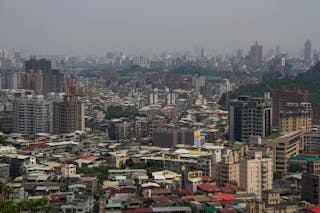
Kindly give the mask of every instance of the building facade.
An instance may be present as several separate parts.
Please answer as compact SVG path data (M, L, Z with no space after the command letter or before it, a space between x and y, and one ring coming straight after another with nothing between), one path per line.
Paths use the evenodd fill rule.
M155 129L152 135L153 145L166 148L170 147L174 147L178 144L194 145L194 131L191 129Z
M80 101L79 96L75 96L67 95L66 97L65 95L63 101L59 102L55 102L53 107L54 113L54 132L59 134L66 133L70 133L78 130L79 131L83 131L85 130L84 109L84 104Z
M234 183L238 185L239 185L239 176L240 178L239 171L239 157L237 152L233 152L223 156L222 159L222 161L217 164L216 180L217 180L218 185L222 185L221 186L226 183Z
M279 127L280 132L285 132L289 133L294 131L301 130L305 133L310 133L312 130L312 112L311 103L301 102L303 103L287 103L287 105L284 110L280 111L279 121L280 125L280 129Z
M259 45L257 41L256 42L255 44L251 46L250 51L250 64L253 68L262 66L262 57L263 57L262 53L263 49L262 45Z
M313 61L313 55L312 44L311 40L307 40L305 43L304 48L304 60L306 65L308 66L312 65Z
M52 101L50 101L39 95L40 96L28 96L22 99L15 102L13 108L13 128L15 132L22 134L30 135L34 135L38 133L53 133L53 105Z
M295 103L308 102L308 91L306 90L302 90L298 89L294 90L283 89L279 89L277 90L273 90L272 93L272 126L275 128L279 128L280 123L280 119L279 119L281 111L285 110L286 107L288 103Z
M273 168L274 172L278 172L284 174L288 173L289 164L288 160L289 162L290 157L297 155L303 150L303 132L301 131L297 131L295 132L289 133L274 139L268 139L262 140L262 144L271 147L271 148L273 152Z
M272 163L273 159L269 157L263 157L261 152L256 151L252 152L248 152L248 156L246 158L240 159L240 187L244 189L249 193L253 193L261 197L263 191L272 189L273 173L273 167Z
M238 100L231 102L229 110L229 127L230 139L234 141L248 142L249 136L251 135L255 136L258 135L264 138L271 134L271 112L272 114L270 99L262 98L239 97Z
M306 173L305 171L302 175L301 190L301 198L313 204L318 205L320 202L320 161L310 161L308 163L307 161L307 166Z

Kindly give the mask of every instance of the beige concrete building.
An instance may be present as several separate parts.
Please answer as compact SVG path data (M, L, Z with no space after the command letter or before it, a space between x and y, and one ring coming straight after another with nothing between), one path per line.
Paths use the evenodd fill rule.
M217 167L216 178L217 182L219 185L223 185L225 183L234 183L239 184L239 158L237 152L231 152L226 155L222 156L222 161L218 163Z
M272 165L272 158L262 156L262 152L256 151L250 152L249 150L247 158L240 159L240 187L244 189L249 193L254 193L261 196L263 190L268 190L272 189L273 170Z
M249 213L296 213L299 208L296 203L292 202L285 202L281 197L279 192L271 190L269 190L262 193L262 199L255 199L246 201L246 212Z
M303 133L300 129L300 131L291 132L291 133L284 135L274 139L263 139L262 141L262 145L265 145L271 147L273 151L273 171L285 174L288 172L288 162L289 158L295 155L298 155L303 149Z
M285 109L285 110L280 111L279 122L280 120L280 132L285 132L290 133L296 131L301 130L305 133L310 133L312 130L312 112L311 103L307 103L303 102L304 103L288 103Z

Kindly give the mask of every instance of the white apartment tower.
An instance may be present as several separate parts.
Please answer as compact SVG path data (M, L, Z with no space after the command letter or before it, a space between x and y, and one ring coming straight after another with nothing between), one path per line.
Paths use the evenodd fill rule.
M34 135L38 133L51 133L53 130L53 104L51 101L47 100L42 96L27 96L27 97L19 100L15 103L13 107L14 115L14 131L18 133L29 135Z
M248 157L240 160L240 187L244 189L249 193L253 193L261 197L263 191L272 189L273 171L273 159L270 157L263 157L262 152L258 151L248 151Z
M158 94L159 92L157 88L154 88L152 92L150 94L149 101L149 105L154 105L158 104Z

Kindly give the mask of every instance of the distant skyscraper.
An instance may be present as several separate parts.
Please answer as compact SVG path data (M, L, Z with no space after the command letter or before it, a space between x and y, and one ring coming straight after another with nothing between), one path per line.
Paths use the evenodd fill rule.
M229 125L230 139L234 141L248 142L249 136L251 135L255 136L260 135L263 139L271 134L271 104L269 99L265 98L257 98L243 97L239 97L237 101L232 101L229 110Z
M208 50L206 48L202 48L204 49L201 49L201 58L208 58Z
M280 55L281 54L281 50L279 45L277 45L276 48L276 56Z
M51 69L52 79L50 80L52 85L49 92L53 92L58 93L62 91L62 87L64 82L64 74L57 69L53 69L52 71Z
M45 94L52 92L60 92L61 90L62 85L63 81L63 74L59 71L61 70L53 70L51 67L51 62L50 60L42 59L38 60L34 59L31 59L25 62L25 70L29 76L32 85L30 85L25 88L30 89L42 91L42 93ZM34 86L35 82L36 81L37 81L37 85L42 85L40 90L37 86L37 88ZM41 84L40 83L38 78L40 74L41 76ZM30 73L32 73L31 75L30 77ZM37 80L34 80L36 78Z
M205 86L206 78L204 76L200 76L200 74L194 74L196 75L192 76L192 85L195 91L196 92L200 92L200 88L204 86Z
M304 52L304 60L306 65L309 66L313 63L313 53L311 40L307 40L305 43Z
M256 43L255 44L251 46L250 53L250 65L253 67L260 67L262 64L262 60L263 48L261 44L260 46L256 40Z
M15 61L16 63L20 63L21 61L21 53L19 52L15 52L14 55Z

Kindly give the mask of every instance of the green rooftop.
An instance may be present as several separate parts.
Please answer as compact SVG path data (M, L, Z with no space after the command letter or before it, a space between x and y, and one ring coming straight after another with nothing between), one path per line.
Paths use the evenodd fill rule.
M320 157L312 156L308 156L296 155L298 156L293 156L289 158L292 160L297 160L312 161L320 161Z
M213 206L206 206L205 208L204 206L204 211L207 212L215 212L219 210L219 209Z

